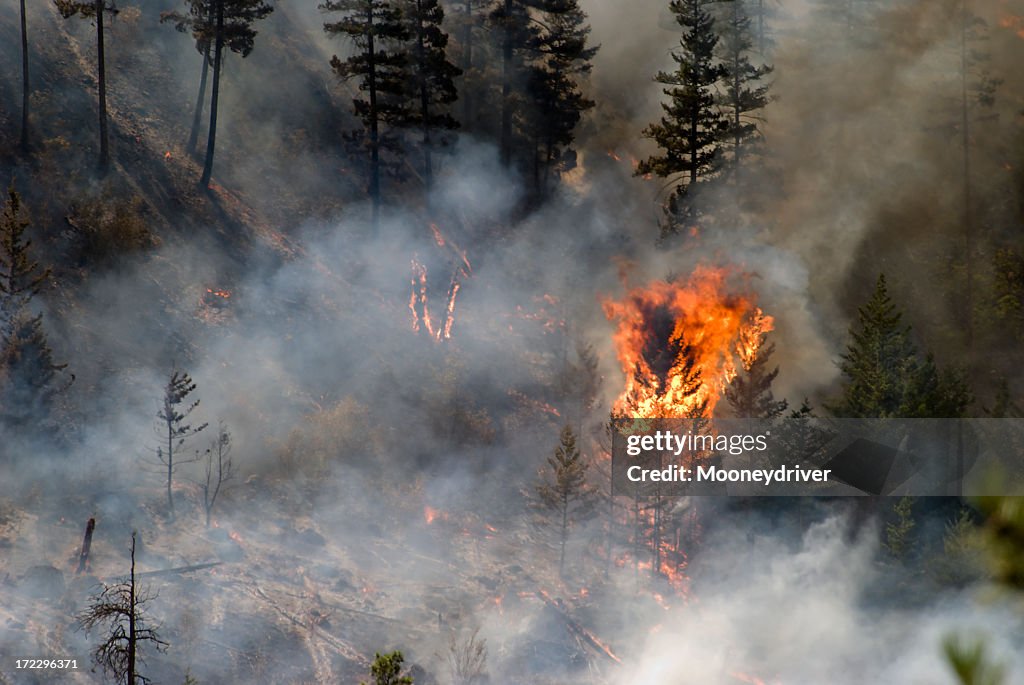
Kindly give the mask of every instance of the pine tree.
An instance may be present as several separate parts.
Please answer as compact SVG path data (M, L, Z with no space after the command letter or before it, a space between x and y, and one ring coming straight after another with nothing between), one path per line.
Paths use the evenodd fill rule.
M764 79L773 71L773 67L766 65L755 66L751 61L751 52L753 47L752 22L747 10L748 0L728 0L719 44L723 73L722 78L725 88L719 101L728 116L728 122L723 131L723 140L732 146L728 173L736 187L738 196L742 185L741 176L746 162L744 155L756 154L760 138L758 123L762 118L760 114L769 102L769 86Z
M32 299L40 293L50 277L50 270L41 268L30 256L31 242L24 235L30 223L24 215L20 195L12 185L8 190L8 196L4 206L0 226L0 339L5 339L13 334L15 320L19 313L27 309Z
M876 16L881 8L879 0L813 0L811 11L818 21L819 29L823 26L827 35L838 41L841 46L859 49L873 47L878 42L878 32Z
M577 0L548 0L543 5L540 21L546 28L537 37L538 59L530 66L527 87L531 102L523 118L526 137L531 141L533 164L533 181L535 192L543 196L548 186L549 173L552 169L567 171L575 167L576 153L570 146L574 139L574 130L584 112L596 104L581 93L579 79L591 70L591 61L599 48L587 46L590 28Z
M751 0L748 8L753 24L753 33L755 40L755 45L758 53L762 59L766 59L773 44L769 23L778 13L777 8L782 0Z
M771 387L779 372L779 366L769 370L768 362L775 349L775 344L765 345L766 335L762 333L757 354L750 359L744 361L739 372L725 391L725 396L735 417L740 418L748 418L766 420L773 420L781 416L789 406L786 400L775 400Z
M972 174L972 126L979 117L979 111L990 110L995 103L995 93L1002 81L990 76L985 68L989 55L977 49L977 45L988 39L986 22L970 11L967 0L960 0L957 16L957 38L959 95L958 100L958 127L962 155L961 178L963 247L965 271L964 303L965 315L965 341L969 352L973 350L975 329L974 319L975 259L975 231Z
M716 172L721 134L728 124L715 105L715 88L724 72L715 59L715 50L718 43L713 17L707 9L713 0L672 0L670 8L683 31L679 48L671 54L678 67L674 72L659 72L654 81L667 86L663 91L670 101L662 104L665 116L645 129L643 135L654 140L664 153L639 162L636 175L654 174L670 180L674 187L669 199L666 232L673 233L699 216L696 200L697 184Z
M199 15L207 17L205 27L196 38L198 42L200 39L211 40L209 29L209 17L213 17L212 27L213 57L213 77L210 106L210 116L204 166L199 186L206 190L211 180L215 150L221 73L225 48L244 57L251 53L257 33L252 26L255 21L265 18L273 11L272 7L263 0L204 0L214 5Z
M513 95L514 91L524 87L527 75L527 65L536 49L539 34L539 30L530 13L531 4L525 0L500 0L490 14L489 23L500 45L500 113L499 150L501 163L505 166L511 166L515 141L514 120L517 112L521 111L523 103L522 97Z
M375 658L371 666L372 685L413 685L413 678L407 675L401 675L404 658L400 651L396 651L390 654L375 653Z
M460 97L460 121L462 129L471 132L476 132L479 112L484 108L488 99L486 98L487 68L493 57L493 44L488 38L488 25L489 9L495 0L450 0L450 11L446 13L450 20L455 41L452 46L456 61L462 72L461 83L458 89Z
M897 501L893 508L896 520L886 524L886 536L884 544L887 551L896 559L903 559L908 551L912 543L911 533L916 524L912 514L914 498L905 495Z
M205 103L208 77L211 61L211 48L215 30L215 3L211 0L186 0L189 13L165 12L161 14L161 23L173 22L175 29L184 33L191 33L195 41L196 48L202 57L202 67L198 95L193 114L193 119L186 148L190 154L195 152Z
M954 418L963 416L972 398L965 380L959 372L939 369L930 354L921 360L910 336L910 327L902 323L902 314L890 298L884 275L880 275L873 294L867 304L859 310L859 325L850 331L851 339L839 367L846 378L840 403L830 409L838 416L861 418Z
M366 99L360 96L353 99L354 111L362 122L370 157L368 191L372 204L372 219L374 227L378 226L381 203L381 188L382 150L398 151L394 137L385 128L407 118L406 106L408 87L407 57L401 49L409 37L408 28L402 19L401 11L388 0L327 0L319 6L322 11L341 13L339 21L324 23L324 30L330 36L346 36L354 44L355 52L344 61L333 55L330 65L341 80L357 79L360 93L366 93Z
M0 220L0 421L10 429L50 431L48 421L55 407L56 399L73 379L62 383L57 375L68 365L55 362L42 325L42 314L32 314L31 302L40 293L50 277L50 269L42 269L30 256L31 241L24 236L30 223L23 215L20 196L12 186Z
M206 423L194 426L187 423L187 419L199 405L199 400L192 401L188 399L197 387L188 374L175 369L171 374L164 388L161 407L157 413L156 433L160 441L156 450L157 463L166 475L166 492L169 519L173 521L175 517L175 511L172 490L174 473L181 464L196 460L196 457L183 457L180 453L184 450L187 440L208 427Z
M20 26L22 69L22 115L20 145L23 152L28 152L30 145L29 116L30 100L29 65L28 58L28 38L25 0L20 0Z
M550 468L541 483L537 485L536 490L540 505L554 516L554 525L558 526L560 551L559 566L560 575L564 575L566 545L571 527L590 514L595 503L595 491L586 483L587 471L587 463L582 459L576 443L577 437L568 424L562 431L559 444L553 456L547 459Z
M127 685L148 684L151 680L138 672L138 666L143 662L140 648L151 647L158 651L165 651L168 645L148 623L144 607L156 597L138 586L136 578L136 534L133 530L130 554L130 573L127 581L111 585L103 584L101 592L93 598L86 610L78 616L78 627L89 633L96 629L104 629L106 637L94 651L92 661L106 673L112 676L115 682Z
M842 402L834 410L839 416L856 417L894 417L900 415L908 386L918 370L917 351L910 337L910 327L902 323L902 314L891 300L884 275L880 275L873 293L866 305L860 308L858 328L850 330L851 341L839 367L845 377Z
M104 13L116 15L119 11L114 4L108 4L103 0L86 1L74 0L54 0L61 15L66 18L76 15L95 21L97 42L97 59L99 130L100 144L98 166L100 173L105 173L109 167L108 120L106 98L105 50L104 29Z
M409 57L410 94L414 103L406 109L407 115L400 123L405 126L419 129L422 135L424 182L428 197L433 185L432 151L442 144L441 133L458 128L458 123L450 113L450 105L456 101L458 96L453 79L462 74L461 70L449 61L446 52L448 36L441 28L445 13L437 0L403 0L403 16L408 26L407 30L412 48L408 51Z

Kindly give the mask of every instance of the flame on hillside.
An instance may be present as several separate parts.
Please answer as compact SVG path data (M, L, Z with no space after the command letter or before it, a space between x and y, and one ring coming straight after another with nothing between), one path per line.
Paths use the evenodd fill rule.
M438 248L451 251L452 255L453 267L446 294L444 308L441 315L431 315L428 292L427 267L415 254L411 261L411 292L408 306L412 315L412 330L416 333L423 331L430 337L438 341L450 339L454 322L456 299L461 288L461 280L472 275L472 267L464 251L452 240L444 236L436 223L430 223L429 227Z
M746 366L755 358L764 334L773 329L773 320L756 307L750 295L729 293L726 281L729 270L703 266L697 268L687 281L658 281L631 289L621 301L604 300L604 314L617 325L614 337L617 355L626 378L625 388L613 407L617 415L656 418L691 418L711 415L725 388L736 375L737 363Z

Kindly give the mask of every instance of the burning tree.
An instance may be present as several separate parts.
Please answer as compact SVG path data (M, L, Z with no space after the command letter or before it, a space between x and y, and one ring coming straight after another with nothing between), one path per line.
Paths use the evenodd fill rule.
M704 430L718 403L738 374L736 366L752 365L774 320L755 306L753 296L731 293L727 280L728 270L701 266L687 280L659 281L631 289L621 301L604 301L605 315L617 324L614 340L621 367L625 375L625 388L613 407L612 418L638 417L648 419L694 419L694 432ZM653 558L642 565L650 567L653 575L667 578L673 585L681 589L685 580L680 570L687 560L682 548L684 538L691 537L695 526L695 508L686 509L655 482L650 491L635 496L629 510L633 525L633 563L639 571L645 547ZM689 460L705 456L689 454Z
M766 334L758 332L758 340L753 357L745 357L741 353L741 368L725 391L725 396L734 415L739 418L771 420L780 417L788 407L787 400L776 400L771 388L773 382L779 372L779 366L769 369L769 360L775 349L774 343L765 346Z
M727 386L737 376L736 361L755 358L763 340L762 334L772 330L773 320L754 305L752 296L729 293L726 282L727 269L698 267L687 281L655 281L646 286L631 289L622 301L606 300L603 304L606 317L617 322L614 340L621 367L626 376L626 386L613 408L614 416L656 418L696 418L710 416Z
M135 572L136 533L132 532L130 573L127 581L111 585L103 585L102 591L94 597L88 608L78 616L78 627L89 633L98 628L105 628L107 638L97 646L93 654L94 663L113 676L116 682L131 685L150 683L149 679L137 672L137 664L144 663L139 648L148 645L159 651L165 651L169 643L162 640L154 628L148 627L142 608L156 597L137 586Z
M535 488L540 505L554 516L552 523L558 527L560 555L559 560L559 575L564 575L566 545L571 527L582 519L590 515L596 502L596 493L586 482L587 464L582 458L576 444L576 436L568 424L562 431L559 444L554 453L548 460L550 471L544 475L544 480Z
M172 490L173 478L176 468L183 463L195 461L197 457L183 458L179 456L189 438L197 434L207 427L206 422L195 427L185 421L199 404L199 399L191 402L187 399L196 389L196 385L187 373L174 369L164 389L162 406L157 414L157 435L161 438L161 443L156 450L157 463L166 471L166 490L169 518L174 521L175 514Z

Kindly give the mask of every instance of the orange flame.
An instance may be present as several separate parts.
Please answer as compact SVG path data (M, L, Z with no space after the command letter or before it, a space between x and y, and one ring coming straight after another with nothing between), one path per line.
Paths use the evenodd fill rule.
M736 360L746 367L755 358L764 334L773 329L773 320L756 307L751 297L728 293L726 282L727 269L702 266L697 268L686 282L655 281L645 287L632 289L622 301L604 300L603 305L606 317L617 322L614 341L621 367L626 376L626 386L613 408L617 415L655 418L693 418L711 415L725 388L736 375Z
M448 521L448 514L449 513L435 509L429 506L424 506L424 519L427 524L431 524L436 520Z
M1010 30L1016 33L1017 36L1024 39L1024 17L1016 15L1005 15L999 18L999 26L1004 29Z

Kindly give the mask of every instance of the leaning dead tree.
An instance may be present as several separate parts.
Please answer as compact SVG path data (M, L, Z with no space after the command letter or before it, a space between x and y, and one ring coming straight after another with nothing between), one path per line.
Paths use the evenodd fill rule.
M130 574L128 580L111 585L103 584L101 592L93 598L89 606L78 618L78 626L88 634L96 630L102 631L106 638L93 651L93 662L113 678L115 682L127 685L147 684L151 681L137 672L137 666L144 662L140 654L140 647L150 647L163 652L169 645L160 638L155 629L148 627L142 608L155 597L146 590L140 590L136 584L135 561L136 533L132 533Z

